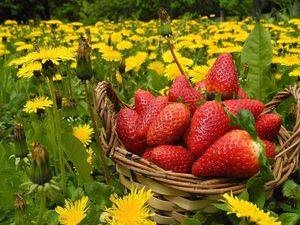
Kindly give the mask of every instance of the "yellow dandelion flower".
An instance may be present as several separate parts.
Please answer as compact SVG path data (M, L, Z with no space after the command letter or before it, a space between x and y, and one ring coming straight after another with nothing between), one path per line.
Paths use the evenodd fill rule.
M75 61L73 62L72 62L70 66L71 68L76 69L77 67L77 62Z
M119 84L123 83L122 82L122 76L119 71L118 73L117 71L116 75L116 79Z
M143 52L137 52L135 56L131 56L125 59L125 63L126 67L125 71L127 72L133 70L137 69L138 68L146 61L147 57L147 53Z
M52 79L54 81L62 81L62 77L60 73L59 75L58 73L54 75Z
M114 50L110 50L108 51L104 51L102 54L102 58L107 61L112 62L118 62L122 60L122 56L120 52Z
M78 139L86 146L91 142L91 135L94 133L92 128L87 124L82 124L84 125L80 125L73 128L73 135Z
M17 77L22 78L32 78L30 77L34 76L34 72L36 71L40 71L42 68L42 64L38 62L35 62L25 65L22 66L17 73Z
M168 63L172 63L174 60L174 59L170 50L169 50L165 52L164 52L162 56L162 57L164 61L164 62ZM177 57L181 57L180 53L175 50L174 52Z
M45 22L47 25L58 25L62 24L62 22L58 20L49 20Z
M276 80L280 80L282 76L282 74L278 73L277 73L274 75Z
M0 47L0 56L6 55L10 53L10 51L8 51L8 50L3 48L2 50Z
M144 35L145 33L144 29L140 28L137 28L136 31L136 33L140 35Z
M118 33L116 32L111 35L111 40L113 43L117 43L122 41L122 37L123 38L121 33L120 32Z
M4 23L6 25L17 25L17 21L13 20L5 20Z
M56 48L52 48L48 49L44 48L40 48L40 52L32 52L28 54L23 57L10 61L9 65L11 66L13 65L18 66L24 64L32 63L33 62L40 61L42 64L49 60L53 62L54 64L58 65L59 61L70 60L75 60L75 52L65 47L60 47Z
M87 196L83 196L80 200L78 200L73 203L71 201L65 200L65 204L64 208L59 206L55 208L56 213L60 214L59 215L59 222L64 225L76 225L80 223L86 216L87 206L88 202L88 198Z
M197 83L205 79L207 74L209 71L209 67L205 65L197 65L193 67L192 70L189 71L188 76L192 79L190 80L194 83Z
M129 49L133 47L133 44L129 41L122 41L118 43L116 47L118 50L125 50Z
M48 97L37 97L32 100L27 101L24 107L23 111L27 112L28 113L37 113L39 109L40 110L44 110L49 107L51 107L53 103L52 100L49 100Z
M284 66L288 66L299 65L300 63L300 59L299 55L295 54L291 55L286 54L285 56L279 56L281 57L276 56L272 58L272 63L276 64L280 64Z
M114 205L111 208L105 209L108 214L105 219L109 225L155 225L156 223L150 220L149 217L154 216L147 207L146 203L153 195L150 190L146 191L145 192L144 187L140 190L132 187L130 193L122 198L120 198L115 194L111 195L110 199Z
M158 56L153 52L151 52L149 56L150 61L151 60L156 58Z
M300 67L299 67L295 69L289 73L289 76L298 76L299 78L300 74Z
M194 60L184 57L180 56L182 57L178 57L178 60L181 65L186 66L192 66L194 62L192 61Z
M226 193L226 194L221 195L226 199L221 201L225 202L228 206L230 210L231 211L227 213L229 214L234 213L239 218L245 218L254 223L258 225L281 225L281 223L278 219L271 216L270 217L270 212L265 212L257 207L256 205L250 202L244 200L240 200L237 196L234 197L232 193L230 195Z
M163 96L166 96L167 95L169 91L169 87L167 85L166 87L160 90L159 89L159 93Z
M168 64L165 68L165 72L164 70L165 75L168 79L172 81L176 79L177 77L181 75L181 73L176 63L170 63L172 64ZM184 66L183 69L185 71L187 70Z
M137 35L132 35L130 38L130 40L138 42L138 41L142 41L142 37L141 37Z
M90 146L87 150L86 148L87 155L88 153L88 157L86 161L86 162L91 165L93 161L93 151L91 147Z
M33 49L33 45L31 44L23 44L25 45L21 45L16 48L17 53L19 51L28 50L32 50Z
M150 63L147 68L151 70L153 70L159 74L160 75L162 75L164 71L164 65L163 63L159 61L155 61L155 62Z

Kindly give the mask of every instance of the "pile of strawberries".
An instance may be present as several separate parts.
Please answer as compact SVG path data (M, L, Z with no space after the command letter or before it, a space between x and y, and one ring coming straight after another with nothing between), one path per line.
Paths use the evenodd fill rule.
M192 87L188 79L183 75L179 76L170 87L168 96L153 96L150 92L143 90L135 91L135 109L127 108L122 108L118 114L116 125L118 135L127 150L142 157L164 169L182 173L191 173L196 176L207 177L231 177L244 178L254 176L261 167L259 157L263 152L263 147L259 142L255 141L249 133L238 126L231 126L229 112L235 115L242 109L250 110L256 121L256 131L266 148L266 158L273 158L275 154L275 146L272 142L277 136L282 122L280 116L274 113L260 115L264 109L264 104L260 101L249 99L246 93L239 87L237 71L230 53L224 53L219 56L207 75L205 80ZM222 97L223 101L209 100L206 96L217 95Z

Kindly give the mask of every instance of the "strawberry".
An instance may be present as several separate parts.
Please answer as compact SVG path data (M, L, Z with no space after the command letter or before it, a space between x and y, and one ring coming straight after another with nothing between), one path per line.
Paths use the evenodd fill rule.
M173 84L171 86L169 90L168 97L170 102L178 102L178 99L181 98L183 102L184 103L189 104L189 107L192 113L196 110L198 101L201 100L205 100L205 98L198 92L192 88L190 84L188 79L183 75L177 77Z
M261 102L257 100L245 99L235 99L231 100L226 100L223 102L228 111L229 111L235 115L237 114L239 110L244 109L251 111L254 117L256 118L261 114L264 109L264 104Z
M167 145L161 145L153 148L147 149L143 155L144 158L153 163L154 163L160 167L165 170L171 170L175 172L186 173L190 172L191 167L194 162L196 158L192 153L181 146Z
M263 144L265 144L266 150L266 157L269 158L274 158L276 153L275 150L275 145L271 142L267 140L262 140Z
M187 135L186 142L187 147L196 155L199 156L211 145L220 137L222 136L230 130L230 120L228 116L225 112L220 103L214 101L210 101L201 105L195 112L192 118L190 128L189 134Z
M205 85L205 80L204 80L202 81L201 81L195 84L194 89L195 90L202 94L203 95L204 94L206 90Z
M139 113L143 112L145 108L149 105L151 101L155 99L155 95L154 97L149 91L138 89L135 93L134 95L135 107L136 112Z
M259 171L260 167L259 156L262 151L262 146L251 138L250 134L243 130L232 130L220 138L204 152L202 156L193 164L192 168L192 172L195 176L212 177L225 177L246 178L250 177L254 175Z
M190 121L190 110L182 103L171 103L164 108L156 117L154 121L150 125L147 134L147 143L151 146L161 145L166 144L170 144L180 139L180 138L184 133L188 126Z
M245 89L244 91L241 87L239 87L238 92L237 94L238 98L243 99L249 99L249 98L246 92L245 93Z
M215 93L220 94L225 98L231 98L232 96L236 96L238 92L238 75L235 66L234 62L230 53L222 53L216 60L206 77L205 86L208 93Z
M146 140L141 138L137 136L136 131L137 124L138 118L138 113L132 109L128 108L122 108L118 114L118 116L116 122L116 130L118 134L118 136L124 145L127 150L133 153L141 156L147 147Z
M256 122L256 130L258 135L261 139L270 140L270 141L276 138L276 137L279 132L281 126L282 120L280 116L276 114L272 113L267 113L269 114L266 114L259 116Z
M138 120L137 135L142 138L146 138L148 129L150 125L153 121L157 115L168 103L168 98L165 96L158 96L152 101L150 103L144 110L140 115Z

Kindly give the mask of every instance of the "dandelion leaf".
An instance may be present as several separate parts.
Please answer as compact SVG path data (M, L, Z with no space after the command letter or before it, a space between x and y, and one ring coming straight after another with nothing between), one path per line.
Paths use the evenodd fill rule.
M241 63L249 68L248 69L245 85L243 85L250 97L262 101L266 101L269 94L273 91L275 82L270 70L272 59L272 48L271 39L269 34L260 23L256 23L254 28L246 40L241 54Z

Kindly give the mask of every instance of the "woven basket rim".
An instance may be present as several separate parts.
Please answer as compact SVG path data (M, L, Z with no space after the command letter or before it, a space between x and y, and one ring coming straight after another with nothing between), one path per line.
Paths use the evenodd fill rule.
M127 151L117 136L115 122L118 111L123 107L134 107L125 104L120 100L110 84L106 80L98 83L96 90L96 96L98 113L102 120L103 127L101 133L102 146L108 156L116 163L128 169L133 173L138 174L177 190L180 192L191 194L212 195L220 194L228 192L239 193L245 189L248 178L244 179L224 178L209 178L197 177L191 174L185 173L178 173L165 170L132 153ZM274 189L288 179L289 175L297 169L299 157L298 147L300 146L300 88L295 85L290 86L279 92L269 103L265 104L265 109L262 114L271 112L284 100L291 96L295 97L296 119L296 123L291 133L283 126L281 126L277 140L280 148L275 157L275 160L271 167L275 179L265 183L266 190Z

